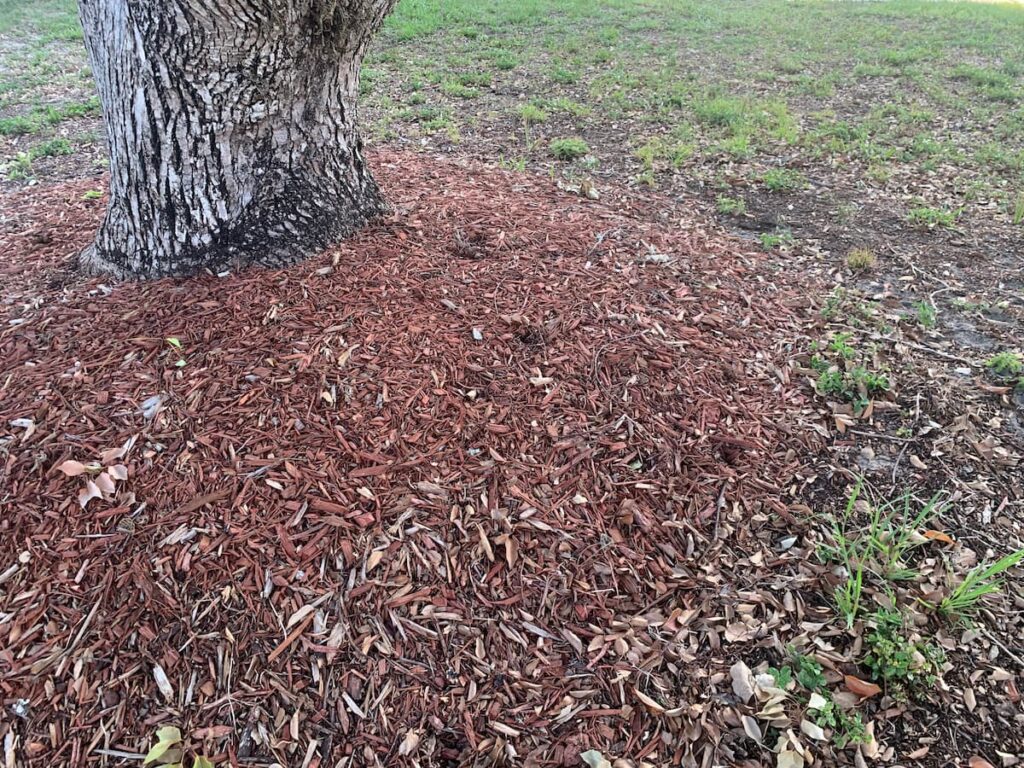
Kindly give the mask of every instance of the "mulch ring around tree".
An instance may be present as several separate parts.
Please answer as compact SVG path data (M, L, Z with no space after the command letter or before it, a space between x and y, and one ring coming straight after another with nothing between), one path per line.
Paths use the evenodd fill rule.
M807 550L774 547L792 517L783 492L804 448L784 415L808 396L780 367L804 305L799 281L722 234L636 209L640 203L590 202L560 191L548 181L402 153L381 153L375 163L395 213L320 257L287 269L113 286L77 276L71 265L103 214L86 181L60 185L5 199L0 340L0 688L4 750L19 765L130 765L148 750L161 726L179 727L190 750L233 765L581 765L581 754L654 765L756 762L770 755L754 741L728 670L736 658L754 663L822 611L795 591L754 589L774 570L793 572L807 560Z

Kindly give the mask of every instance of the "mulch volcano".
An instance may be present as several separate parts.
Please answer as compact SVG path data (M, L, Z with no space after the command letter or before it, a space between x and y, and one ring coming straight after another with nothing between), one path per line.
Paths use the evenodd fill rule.
M577 765L586 749L657 765L718 758L739 760L740 722L719 722L694 690L715 691L698 661L736 640L737 612L703 610L700 596L719 590L730 603L764 600L715 581L716 540L737 520L788 515L779 490L797 466L782 415L787 399L802 397L776 364L800 298L738 242L644 209L649 202L589 202L534 178L401 153L381 153L374 162L395 214L316 259L282 270L110 286L74 274L74 255L98 224L104 201L84 199L88 181L29 191L4 202L0 407L0 683L10 744L24 765L129 764L148 748L157 727L174 724L208 754L233 765Z

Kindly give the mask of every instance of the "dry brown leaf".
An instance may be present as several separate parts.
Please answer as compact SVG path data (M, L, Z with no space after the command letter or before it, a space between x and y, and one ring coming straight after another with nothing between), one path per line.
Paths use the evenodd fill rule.
M69 477L76 477L86 472L87 468L85 465L77 461L71 460L67 460L57 467L57 469Z
M371 552L367 560L365 572L368 574L372 572L381 562L384 556L384 550L376 550Z
M635 687L633 689L635 695L643 704L656 713L665 713L665 708L656 701L645 694Z
M927 539L948 544L955 544L954 539L946 533L936 530L927 530L923 532L923 536Z
M414 730L410 730L403 739L399 747L399 754L402 756L410 756L415 752L420 742L421 737L419 732Z
M113 495L116 491L116 485L113 479L105 472L101 472L96 478L95 483L104 497Z
M862 680L852 675L846 675L843 679L848 690L862 698L870 698L881 693L882 689L877 684Z
M89 480L84 488L80 492L78 496L78 500L82 509L85 509L90 501L95 498L102 498L102 493L95 483L91 480Z

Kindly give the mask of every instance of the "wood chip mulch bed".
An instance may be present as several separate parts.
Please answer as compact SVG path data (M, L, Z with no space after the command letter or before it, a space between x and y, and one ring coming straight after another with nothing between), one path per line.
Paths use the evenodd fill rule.
M622 204L587 202L541 180L407 154L381 153L374 164L396 210L391 217L320 257L288 269L109 287L69 269L103 212L81 181L7 197L0 243L0 694L4 708L0 736L19 766L129 765L147 750L158 727L175 724L213 759L236 765L577 765L587 749L654 765L735 764L758 748L745 738L725 671L738 648L772 647L773 626L805 619L803 602L788 592L744 592L743 574L807 558L799 548L764 559L774 522L789 517L781 489L797 465L783 413L807 394L778 367L790 331L798 325L799 286L733 240ZM740 578L726 582L716 573L727 543Z

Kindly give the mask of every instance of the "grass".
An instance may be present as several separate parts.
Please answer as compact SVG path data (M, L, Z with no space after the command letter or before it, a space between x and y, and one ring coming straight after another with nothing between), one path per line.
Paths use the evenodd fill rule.
M850 269L856 272L870 271L876 267L877 263L877 257L872 250L863 248L851 249L846 258L847 265Z
M1007 555L990 564L976 566L962 579L938 605L939 613L952 620L963 621L980 610L984 598L1002 592L1005 574L1024 560L1024 549Z
M866 511L861 510L862 486L858 485L849 496L843 513L830 519L829 544L822 549L824 560L838 563L843 571L843 579L834 591L834 599L839 613L851 628L861 611L863 590L870 576L883 582L913 581L918 577L918 571L908 563L911 553L928 540L918 534L924 524L938 517L939 506L937 496L914 511L912 498L909 493L890 501L868 502Z
M580 138L559 138L551 141L549 146L551 153L556 159L564 161L571 161L585 156L590 150L588 144Z
M772 169L762 174L760 179L765 188L772 192L792 192L801 189L805 186L806 182L805 178L802 173L789 169L781 168L779 169Z
M507 120L522 98L553 118L564 115L578 120L571 132L597 136L593 129L621 119L627 145L644 147L651 136L667 137L680 125L693 134L644 151L640 163L644 172L686 164L690 176L710 180L723 158L778 166L781 158L802 168L840 153L865 161L859 172L873 180L887 180L901 163L928 169L942 162L975 172L989 191L1016 182L1024 164L1024 68L1012 66L1024 45L1024 10L1000 5L893 0L885 3L816 3L763 0L753 3L720 3L709 0L650 0L639 17L631 0L401 0L372 49L364 73L364 101L368 135L455 134ZM66 91L91 96L73 0L0 1L0 35L16 36L23 45L0 51L3 72L1 135L47 135L48 127L73 115L41 116L41 87L57 82ZM496 100L496 107L470 115L448 114L445 123L423 121L409 106L443 107L486 98ZM804 180L783 168L760 179L767 190L782 193L799 190ZM940 125L963 125L964 136L993 135L986 148L973 141L951 142L936 129ZM912 222L925 228L952 226L946 211L929 214L912 213ZM878 80L879 100L854 98L851 88L864 79ZM597 156L621 146L609 138L590 148ZM699 63L679 53L682 46L702 51ZM396 97L412 82L422 83L414 97ZM1010 213L1024 222L1024 202ZM548 121L522 116L520 121L534 125Z
M949 228L954 226L960 214L960 211L952 211L928 207L918 207L910 210L907 219L912 226L922 229Z

